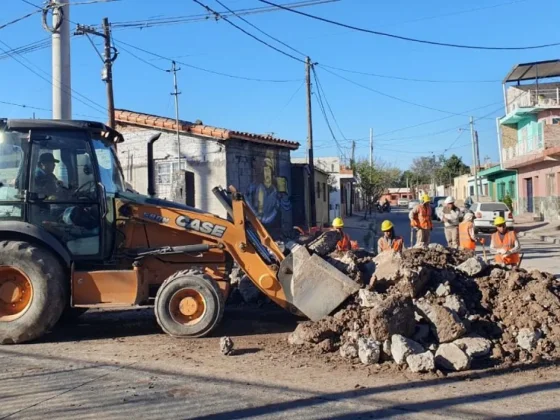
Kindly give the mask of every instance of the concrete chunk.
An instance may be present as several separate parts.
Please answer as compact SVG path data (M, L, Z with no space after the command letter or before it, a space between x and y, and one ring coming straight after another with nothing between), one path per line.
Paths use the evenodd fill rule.
M540 331L536 331L526 328L521 328L517 336L517 342L518 346L528 351L530 351L535 348L537 342L540 337Z
M464 337L454 341L453 343L463 350L469 356L474 358L483 357L489 355L492 348L492 343L491 341L481 337Z
M470 367L471 359L463 350L453 343L447 343L445 344L441 344L438 348L435 357L435 362L437 366L449 371L460 371L468 369Z
M435 359L433 354L430 350L425 352L416 354L411 354L407 356L406 361L408 366L411 371L416 373L429 372L435 370Z
M381 349L381 344L377 341L371 338L365 338L363 337L358 340L358 356L361 362L365 365L373 364L378 363L380 357Z
M431 304L425 301L417 301L416 307L420 314L430 323L433 332L436 336L439 343L451 342L461 337L466 334L467 330L465 326L456 313L445 307L435 304Z
M482 271L486 269L487 265L481 258L477 257L472 257L467 260L455 268L460 271L467 275L467 276L474 277L481 273Z
M412 354L424 353L424 349L420 344L401 335L396 334L391 337L391 354L393 358L398 365L405 363L407 357Z

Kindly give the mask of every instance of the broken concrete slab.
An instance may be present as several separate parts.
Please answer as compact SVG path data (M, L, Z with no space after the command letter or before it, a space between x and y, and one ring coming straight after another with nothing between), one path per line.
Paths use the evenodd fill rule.
M408 337L413 335L415 326L414 311L414 306L410 297L398 295L391 295L380 301L380 303L370 311L370 321L369 323L371 336L375 339L381 341L388 339L394 334L399 334Z
M483 259L479 257L473 257L456 267L458 271L462 272L468 276L475 277L481 273L486 269L487 265Z
M453 343L448 343L442 344L438 347L435 357L435 362L437 366L446 370L455 371L460 371L468 369L470 367L471 359L463 350Z
M395 362L399 365L405 363L407 357L411 354L415 354L422 353L425 351L422 345L418 343L399 334L396 334L391 337L391 354Z
M411 354L406 357L406 362L412 372L417 373L421 373L430 372L435 370L435 357L431 351L426 351L426 352L415 354Z
M467 308L463 299L456 295L450 295L445 297L445 301L443 304L443 306L455 312L461 317L465 316L467 312Z
M466 327L456 313L443 306L436 304L432 304L424 300L420 300L416 302L416 308L426 321L430 323L433 332L436 336L439 343L444 343L451 342L465 335L467 331Z
M363 365L368 365L378 363L380 358L381 350L381 343L369 337L361 337L358 341L358 356Z
M492 347L492 342L489 340L482 337L473 336L469 337L464 337L454 341L453 343L463 350L467 355L471 357L476 358L484 357L490 354Z

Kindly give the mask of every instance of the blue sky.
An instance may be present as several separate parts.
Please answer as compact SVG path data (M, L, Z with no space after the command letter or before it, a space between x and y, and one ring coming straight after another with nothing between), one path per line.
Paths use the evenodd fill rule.
M477 120L482 158L498 159L495 118L503 114L502 79L515 63L557 58L557 48L521 51L480 51L429 46L365 34L319 22L284 11L244 16L252 23L318 62L317 74L340 129L333 123L334 132L344 153L350 155L350 139L357 139L356 156L367 156L369 127L373 127L375 135L374 156L405 169L416 156L442 152L453 145L447 154L456 153L471 163L467 111L471 110ZM305 154L306 129L304 65L260 44L223 21L209 21L136 29L115 28L113 35L118 46L121 41L194 66L247 78L288 81L280 83L249 81L212 74L182 65L178 74L180 89L180 118L192 121L199 119L206 124L258 133L273 132L276 136L299 141L302 145L296 156ZM299 10L358 26L429 40L479 45L506 46L532 45L560 41L557 28L560 3L553 0L474 0L467 2L440 0L341 0ZM118 108L174 117L171 75L133 57L124 48L161 69L170 68L170 62L121 44L120 54L114 66L115 100ZM51 85L2 53L8 46L15 48L47 37L38 14L0 30L0 76L4 81L0 101L47 109L51 108ZM114 23L160 17L187 16L203 13L203 9L190 0L123 0L114 2L72 6L70 20L75 23L99 24L105 15ZM74 100L73 113L105 120L105 88L100 79L102 63L86 37L73 37L72 42L72 81L74 90L97 104L92 108ZM340 155L314 99L315 156ZM50 47L17 58L49 79L51 67ZM5 0L0 25L35 10L20 0ZM0 117L50 117L50 112L0 104ZM345 72L322 66L332 66L360 72L404 78L444 81L468 81L464 83L434 83L385 78ZM256 0L221 0L234 10L266 6ZM263 35L236 18L230 20L265 39ZM218 11L224 11L214 0L201 1ZM349 79L352 83L331 74L327 70Z

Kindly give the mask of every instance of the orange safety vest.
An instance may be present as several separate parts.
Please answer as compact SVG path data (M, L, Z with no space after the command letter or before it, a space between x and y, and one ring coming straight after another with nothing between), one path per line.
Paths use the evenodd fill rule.
M497 232L492 235L492 240L494 247L498 249L502 248L509 251L511 249L515 246L516 236L515 231L508 231L504 236L502 241L501 235ZM520 260L520 255L517 253L505 256L498 254L496 255L495 259L497 263L502 263L508 265L515 265L519 264Z
M392 246L389 245L389 243L385 237L381 237L379 242L380 248L382 252L388 251L392 250L396 252L401 252L403 248L403 238L401 237L396 237L393 239Z
M340 251L347 251L351 249L352 248L352 244L350 238L347 234L342 233L342 239L338 241L337 246L337 250Z
M419 213L415 214L412 222L412 226L416 228L425 229L431 229L433 225L432 224L432 220L431 218L432 212L430 204L426 207L425 205L419 204Z
M469 234L469 230L473 228L474 223L471 221L465 221L459 224L459 242L460 248L465 249L476 250L476 242L471 238Z

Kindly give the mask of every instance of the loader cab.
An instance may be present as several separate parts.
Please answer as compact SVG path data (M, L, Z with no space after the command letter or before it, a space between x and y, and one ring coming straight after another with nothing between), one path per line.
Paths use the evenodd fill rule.
M114 248L115 235L114 196L127 188L115 152L115 143L122 138L118 133L99 123L75 121L27 120L2 120L0 124L0 232L5 224L22 222L38 227L56 238L67 250L77 265L81 261L101 261L110 257Z

